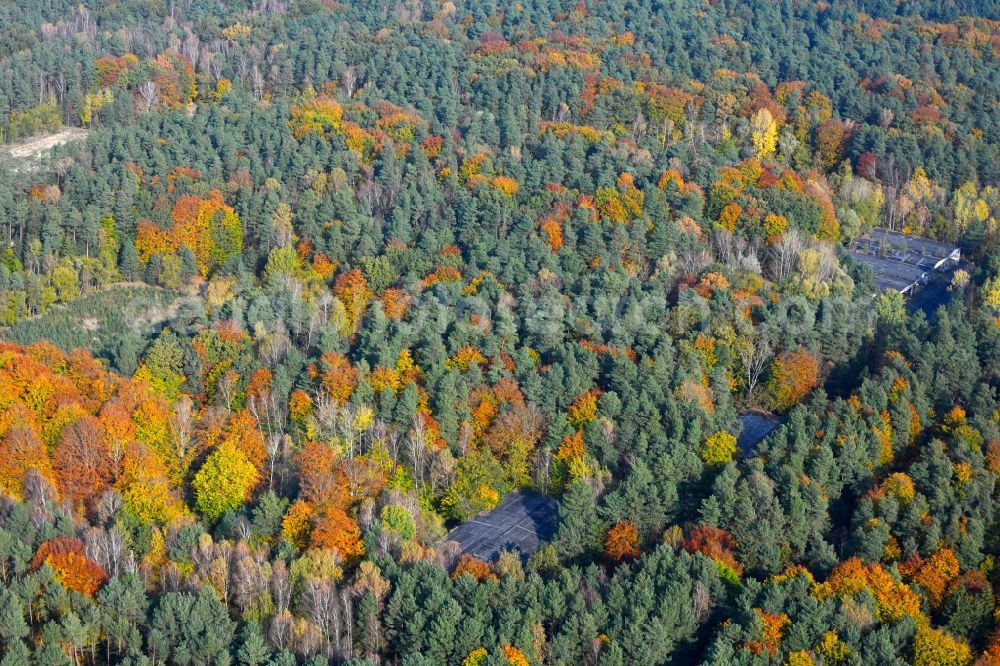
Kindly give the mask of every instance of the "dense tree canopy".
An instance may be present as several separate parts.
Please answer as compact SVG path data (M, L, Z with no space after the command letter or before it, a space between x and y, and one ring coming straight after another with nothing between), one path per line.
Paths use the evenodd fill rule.
M825 2L438 2L120 0L114 3L25 0L0 7L0 234L0 644L0 664L600 664L1000 664L998 477L1000 473L1000 66L1000 7L996 2L848 0ZM965 259L930 306L878 291L872 271L851 259L847 245L876 226L956 243ZM447 533L519 488L559 498L556 534L529 557L505 551L489 562L462 553ZM781 422L764 441L744 443L742 414Z

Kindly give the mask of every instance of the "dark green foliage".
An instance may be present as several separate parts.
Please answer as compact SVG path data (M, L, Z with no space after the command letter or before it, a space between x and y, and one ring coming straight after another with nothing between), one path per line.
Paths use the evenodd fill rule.
M177 298L177 294L144 286L116 286L105 291L86 296L66 306L61 306L35 318L19 321L4 332L3 337L19 344L28 344L41 340L46 340L67 351L83 347L104 358L124 372L134 371L136 351L150 339L157 325L161 324L169 306Z
M946 630L978 656L995 640L1000 452L1000 236L1000 119L995 0L808 2L515 2L432 3L51 1L0 2L0 144L83 124L88 136L33 160L0 158L0 338L25 345L45 340L68 352L82 346L122 376L146 371L162 394L121 414L120 432L100 431L74 451L66 401L80 368L61 362L54 389L22 374L0 388L0 460L22 478L0 480L0 664L375 665L506 664L517 650L532 664L785 664L804 651L817 663L892 664L913 660L918 626ZM925 314L894 294L876 297L874 274L842 252L846 243L877 224L960 244L970 275L940 293L948 305ZM446 534L518 486L559 498L556 536L529 557L470 564L452 579L458 556ZM189 509L196 503L194 478L223 438L245 435L260 481L207 531L194 512L143 522L122 477L130 455L159 456L141 500L162 491ZM826 589L855 559L919 596L917 616L887 619L871 589ZM71 571L31 562L41 543L71 536L109 577L92 598L72 590ZM719 462L704 447L739 432L740 412L780 404L783 422L769 437ZM99 454L106 485L75 507L67 490L81 452ZM799 377L782 375L790 353L815 362L817 377L789 403L768 401ZM317 535L335 542L356 524L366 552L353 558L317 549ZM946 550L960 569L942 582L920 577L922 568ZM753 138L764 108L776 123L773 150ZM96 419L115 417L95 398L79 408Z
M219 602L211 588L205 586L198 594L186 593L167 593L161 597L151 615L147 644L148 652L157 657L179 665L206 664L225 666L231 663L230 646L232 642L236 624L229 619L226 607Z

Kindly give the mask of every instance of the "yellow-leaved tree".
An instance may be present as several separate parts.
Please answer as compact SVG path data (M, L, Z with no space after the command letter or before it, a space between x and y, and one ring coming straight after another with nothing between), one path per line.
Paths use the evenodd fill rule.
M719 466L724 465L732 460L737 450L736 439L733 435L725 432L717 432L706 439L700 452L700 456L705 464L711 466Z
M243 452L231 441L226 440L209 456L202 467L195 476L192 483L196 497L196 505L200 513L213 522L226 513L239 508L249 499L260 478L258 471Z
M996 313L1000 313L1000 276L994 276L986 280L983 285L980 292L983 300L983 304L991 309Z
M971 653L967 644L944 631L935 629L929 626L921 626L917 631L914 640L914 665L919 666L964 666L970 663L972 659Z
M771 113L767 108L759 108L751 118L751 138L754 152L757 157L761 159L768 157L774 153L777 145L778 126Z

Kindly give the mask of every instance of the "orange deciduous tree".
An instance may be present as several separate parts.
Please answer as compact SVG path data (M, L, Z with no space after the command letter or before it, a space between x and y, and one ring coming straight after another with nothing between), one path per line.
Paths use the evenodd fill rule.
M456 353L445 361L446 368L456 368L461 371L466 371L475 365L485 364L486 360L482 353L477 349L469 345L465 345L457 350Z
M323 509L329 506L346 507L348 503L348 482L343 472L338 466L338 456L336 451L325 443L311 441L306 443L298 457L302 498L318 509Z
M818 386L820 377L820 366L817 358L805 351L785 352L775 360L771 369L771 376L767 385L771 398L773 408L778 411L786 411L803 400L814 389Z
M1000 630L994 630L990 643L976 662L976 666L1000 666Z
M637 528L629 521L625 520L619 522L608 530L605 542L605 551L608 557L616 561L638 557L641 552L639 546Z
M334 293L344 306L347 313L348 326L351 331L356 331L362 317L373 294L368 285L360 269L354 269L338 276L335 282Z
M361 539L360 527L343 510L335 507L331 507L317 513L314 517L311 538L311 546L318 548L331 549L338 553L341 558L348 559L361 556L364 552L364 545Z
M401 319L405 315L411 300L409 294L400 289L395 288L391 288L382 293L381 300L385 315L391 319Z
M734 553L735 543L731 535L726 530L708 525L697 525L683 542L683 547L689 552L700 552L723 564L738 575L742 575L743 567L736 559Z
M525 445L528 449L533 449L541 437L544 422L544 418L536 407L532 404L521 403L515 405L498 416L493 422L485 436L485 440L496 455L503 457L513 443L519 442Z
M736 225L743 213L743 209L737 203L733 202L726 205L720 213L719 222L720 226L731 232L735 231Z
M439 136L429 136L421 142L421 148L428 158L435 158L441 151L444 144L443 138Z
M816 130L816 141L817 155L825 167L833 167L843 156L845 142L848 137L847 132L847 127L843 122L831 118L820 123Z
M129 53L119 57L109 55L97 59L95 63L95 67L98 85L103 88L107 88L113 86L121 75L127 72L140 62L135 55Z
M41 543L31 562L31 569L36 569L47 564L63 586L85 595L91 596L96 593L107 579L107 574L100 566L86 557L83 543L77 539L66 537L58 537Z
M530 663L522 650L513 646L506 645L500 647L505 657L509 666L530 666Z
M8 427L0 441L0 489L14 497L21 497L21 486L25 473L30 469L34 468L45 477L53 478L51 462L43 444L33 429L22 422Z
M831 596L848 597L866 589L874 596L876 604L876 617L881 621L895 622L907 615L917 619L923 618L920 608L920 600L917 594L905 584L897 580L878 563L866 566L859 558L855 557L843 562L835 567L826 582L814 586L814 594L822 600Z
M290 543L298 548L305 548L308 543L312 527L312 519L313 511L311 506L303 500L298 500L290 506L282 520L282 536Z
M545 240L553 252L557 251L564 245L563 225L559 219L548 215L541 223L541 227L545 234Z
M478 558L466 553L461 556L451 575L452 579L456 579L462 575L469 575L477 581L482 582L488 580L498 580L498 578L489 564Z
M205 197L190 195L180 196L175 203L171 212L173 225L168 229L162 229L147 221L140 221L137 226L135 244L140 261L147 262L152 255L174 252L186 245L194 254L200 273L204 276L242 249L243 229L239 218L234 209L226 205L219 190L213 190Z
M107 441L102 430L100 422L93 416L85 416L63 428L59 443L54 452L54 469L62 496L77 506L95 496L108 487L114 470Z
M359 374L346 357L334 352L327 352L321 357L324 368L321 379L322 384L327 390L331 397L338 401L345 402L350 398L359 379Z
M244 409L234 414L229 423L222 444L230 444L242 452L258 471L263 467L267 455L264 440L257 426L257 422L248 410Z
M600 390L592 389L577 397L568 409L567 418L571 425L577 428L582 428L587 424L595 420L597 416L598 405L597 400L600 394Z
M766 649L769 655L774 656L778 650L786 628L791 622L789 616L783 613L779 614L768 613L759 608L754 608L755 611L762 621L761 641L748 643L747 648L754 653L759 653Z
M899 566L900 572L910 577L911 582L916 583L925 593L931 607L935 609L940 606L948 590L948 585L960 574L960 565L953 551L949 548L942 548L925 561L917 555Z

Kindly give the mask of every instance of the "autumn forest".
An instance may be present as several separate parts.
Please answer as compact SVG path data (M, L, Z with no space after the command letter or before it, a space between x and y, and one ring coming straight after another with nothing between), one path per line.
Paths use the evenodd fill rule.
M521 0L25 0L0 7L0 666L383 666L863 665L1000 666L1000 373L1000 3L993 0ZM552 510L529 549L502 544L488 554L455 535L518 496ZM858 254L873 232L952 250L955 258L913 271L898 248L880 258ZM897 289L887 275L898 268L911 286Z

